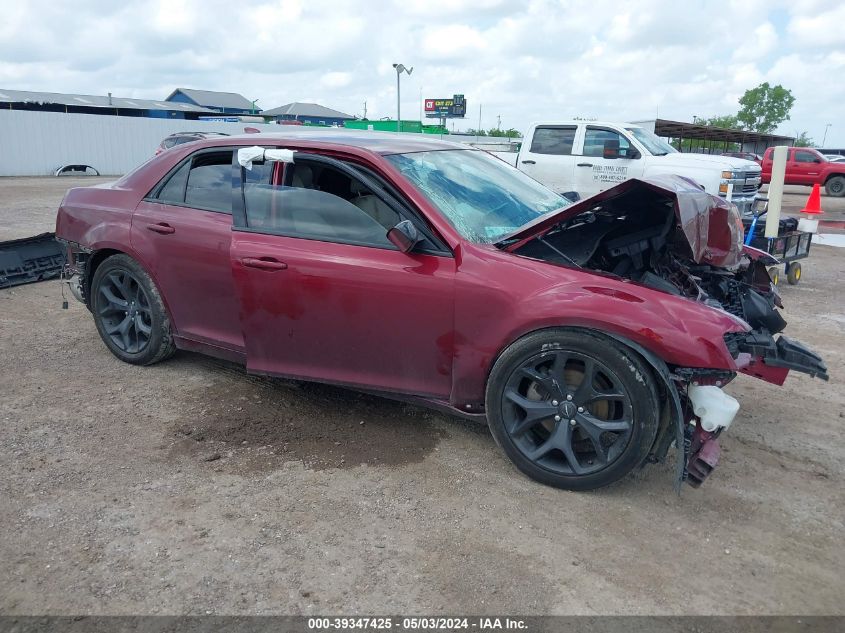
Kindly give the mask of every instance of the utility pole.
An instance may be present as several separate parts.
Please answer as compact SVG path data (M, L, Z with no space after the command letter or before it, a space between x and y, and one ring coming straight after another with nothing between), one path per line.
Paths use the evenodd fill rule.
M364 100L363 105L363 119L367 120L367 102L368 101Z
M501 115L497 115L497 130L501 131Z

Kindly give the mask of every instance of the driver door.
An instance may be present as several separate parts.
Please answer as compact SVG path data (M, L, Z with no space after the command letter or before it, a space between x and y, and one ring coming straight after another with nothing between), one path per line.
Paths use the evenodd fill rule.
M240 315L247 355L247 369L252 372L300 378L447 399L451 391L455 261L450 251L443 249L413 214L403 218L403 203L389 197L368 177L339 160L297 152L295 164L286 164L282 178L271 185L246 185L243 189L243 207L235 212L230 254L233 277L240 304ZM409 253L402 253L386 237L385 218L392 212L397 219L412 219L428 239ZM375 208L374 196L383 204L379 220L366 210ZM242 169L235 164L233 183L240 188Z
M794 175L792 179L797 184L811 185L817 181L821 172L823 166L820 158L813 152L807 150L795 149L793 152L793 164L790 166Z
M576 157L575 166L576 191L583 197L588 197L610 188L628 179L641 177L644 172L644 162L637 151L626 136L612 129L595 126L587 126L584 134L581 155ZM618 148L618 158L607 157L606 148Z

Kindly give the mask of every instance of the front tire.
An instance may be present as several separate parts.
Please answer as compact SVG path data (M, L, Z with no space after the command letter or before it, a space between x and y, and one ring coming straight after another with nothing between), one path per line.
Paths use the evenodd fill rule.
M587 330L551 329L524 336L505 350L493 366L487 386L486 407L489 426L496 441L519 470L540 483L567 490L588 490L603 487L621 479L644 461L656 437L659 413L659 403L652 373L637 354L614 340Z
M101 263L94 272L91 284L91 306L97 330L106 346L116 357L125 362L140 365L151 365L172 356L175 350L169 318L161 297L152 279L134 259L123 253L110 257Z

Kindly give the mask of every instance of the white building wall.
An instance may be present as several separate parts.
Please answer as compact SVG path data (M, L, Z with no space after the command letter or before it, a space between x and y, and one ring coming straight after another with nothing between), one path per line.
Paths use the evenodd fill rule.
M160 141L169 134L182 131L204 131L242 134L245 127L254 127L262 131L277 132L282 130L275 124L213 122L29 111L0 110L0 176L31 176L52 175L58 167L69 164L84 164L92 166L103 175L122 175L153 156Z

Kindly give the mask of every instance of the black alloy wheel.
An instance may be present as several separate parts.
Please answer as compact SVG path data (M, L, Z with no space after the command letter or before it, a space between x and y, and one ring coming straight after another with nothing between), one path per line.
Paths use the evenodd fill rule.
M518 468L536 480L557 487L574 490L584 490L604 486L624 476L644 460L656 436L659 407L652 371L635 352L614 341L590 331L557 329L538 332L517 341L500 356L491 372L487 393L487 416L494 437Z
M98 287L98 313L102 321L105 332L111 339L114 345L126 353L137 354L141 352L149 345L152 329L152 314L149 299L139 281L128 271L117 269L108 273L101 281Z
M630 397L613 371L597 359L572 351L557 350L532 356L513 372L504 392L503 415L507 431L514 443L528 459L555 473L580 476L596 472L605 468L619 457L630 439L633 425L633 412Z
M127 255L119 254L106 258L94 271L90 286L90 305L99 334L110 351L121 360L132 364L149 365L165 359L175 352L169 317L160 294L152 279L136 261Z

